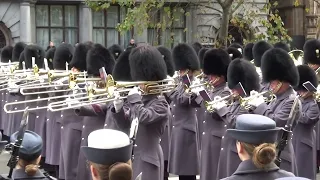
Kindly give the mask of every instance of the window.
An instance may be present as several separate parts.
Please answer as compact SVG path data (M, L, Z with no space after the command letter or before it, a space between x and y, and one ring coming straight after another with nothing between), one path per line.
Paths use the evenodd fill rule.
M93 12L93 38L93 42L102 44L103 45L107 47L108 47L114 44L120 44L120 35L119 33L116 29L117 24L120 22L120 7L118 6L111 6L105 11L103 11Z
M36 36L37 40L37 44L45 48L49 45L49 41L53 41L56 46L64 42L72 44L76 44L78 41L78 13L76 5L36 5L36 22L37 34Z
M185 42L186 36L185 30L186 26L186 22L185 11L183 7L165 7L161 10L156 12L152 11L149 13L151 24L148 29L148 43L149 43L153 45L158 45L160 44L165 46L169 48L171 48L179 43L184 42ZM167 23L166 28L164 31L160 28L161 29L157 28L157 23Z

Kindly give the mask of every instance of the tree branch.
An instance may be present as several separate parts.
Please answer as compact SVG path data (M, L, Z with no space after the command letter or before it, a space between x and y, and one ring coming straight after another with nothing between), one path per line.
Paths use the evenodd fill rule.
M234 1L235 0L225 0L224 5L226 7L231 6Z
M217 3L220 4L221 7L224 7L224 2L221 1L223 0L217 0Z
M244 2L244 0L240 0L234 9L231 10L231 18L233 15L233 13L237 11L241 6Z

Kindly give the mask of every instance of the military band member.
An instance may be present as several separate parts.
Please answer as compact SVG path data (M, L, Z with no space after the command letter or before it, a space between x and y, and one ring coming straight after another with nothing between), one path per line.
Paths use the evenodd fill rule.
M99 129L101 130L96 130L90 133L88 137L88 145L80 147L83 151L88 162L91 173L90 174L93 180L132 180L131 156L132 150L133 145L128 136L124 132L108 129Z
M253 49L254 43L248 43L244 48L243 53L243 57L245 60L252 61L254 59L253 54Z
M172 115L173 116L172 123L172 128L170 144L169 155L169 167L168 169L170 173L178 175L180 180L195 180L198 173L199 175L199 147L197 135L198 131L197 124L196 110L192 104L196 97L197 96L193 96L185 91L185 85L181 82L176 89L171 92L167 94L171 101ZM182 43L174 47L172 52L173 58L177 72L178 70L181 77L187 73L191 81L194 79L194 73L200 69L199 61L196 53L193 48L186 44Z
M75 109L76 114L83 117L83 124L81 132L81 146L87 146L88 142L87 136L94 130L101 129L104 127L106 115L108 110L107 104L94 104L92 105L83 106L80 108ZM105 68L107 74L111 74L115 63L114 57L109 50L103 48L103 51L97 51L94 53L89 53L85 55L86 59L81 59L85 61L83 63L77 62L85 66L88 73L89 77L99 77L100 75L99 69L103 67ZM85 180L90 179L90 173L86 165L86 161L83 152L80 151L78 161L77 176L76 180ZM94 48L88 45L87 50ZM81 47L81 43L77 47ZM103 59L99 58L100 55ZM79 59L74 61L79 61Z
M276 148L276 144L278 135L280 128L276 128L276 123L271 119L267 117L259 115L251 114L244 114L236 117L235 128L227 129L227 135L232 138L236 139L236 150L240 159L242 161L237 169L231 176L222 180L255 180L259 179L263 180L267 180L284 177L291 177L295 176L291 173L281 169L274 163L277 153Z
M221 144L221 140L226 128L224 127L225 123L214 113L207 112L205 109L203 122L198 122L204 124L204 131L200 131L201 135L200 136L202 140L201 149L201 161L200 176L202 180L210 180L217 175L220 154ZM228 53L224 50L220 49L210 49L205 53L203 61L203 72L208 80L210 84L215 89L208 91L209 95L213 100L215 96L227 97L226 96L230 95L230 91L227 86L227 69L231 60ZM203 105L204 110L206 105Z
M8 63L10 59L11 61L13 48L12 46L5 46L2 50L0 55L0 59L1 63ZM3 131L3 134L7 136L9 136L12 134L9 134L7 129L9 121L5 121L5 119L8 119L9 114L6 113L2 107L1 114L1 125L0 129L4 130ZM8 102L9 93L6 91L4 89L1 93L1 98L2 96L1 102L2 106L6 103Z
M311 68L306 65L298 65L299 79L299 84L295 89L298 93L300 95L300 99L302 103L302 116L298 121L293 132L293 144L297 163L298 171L298 175L301 177L305 177L311 179L316 179L316 175L317 173L315 168L316 166L316 138L315 134L314 127L319 120L320 112L318 105L314 98L313 93L315 92L308 91L302 84L309 81L314 87L318 87L318 82L317 77L315 73Z
M136 178L142 171L142 180L147 180L151 179L158 180L163 180L164 163L163 154L160 144L160 139L163 134L170 112L169 106L166 100L163 96L154 95L152 94L141 96L137 88L133 88L129 92L126 103L123 108L119 109L117 107L113 108L115 121L118 123L128 122L127 124L130 128L131 121L135 122L135 120L139 120L137 133L134 147L133 174L133 178ZM133 81L159 81L167 78L167 72L166 65L160 52L154 47L147 45L143 45L133 49L129 57L130 68L131 76ZM139 87L146 92L143 85Z
M234 47L229 47L228 46L227 51L231 59L233 60L237 58L242 58L242 53L238 50L243 50L239 48L240 49L238 49Z
M202 44L198 42L195 42L191 45L192 47L195 51L197 55L198 55L198 54L201 49L202 48L203 48Z
M27 45L26 44L22 42L18 42L18 44L17 42L13 48L12 55L12 62L19 62L20 55L24 50Z
M282 127L286 126L293 103L296 96L294 91L292 87L297 86L299 82L299 75L296 67L294 63L289 54L285 51L277 48L273 48L265 52L262 58L261 63L261 68L263 81L270 84L270 91L277 97L269 105L265 103L262 96L256 98L248 103L253 106L252 113L259 114L266 116L272 119L277 123L277 127ZM281 155L282 161L280 168L288 171L297 174L296 158L294 152L293 146L290 138L286 147ZM300 118L300 114L298 114L296 120Z
M54 56L56 49L54 46L53 48L50 48L47 52L46 50L45 58L46 58L48 62L48 66L50 70L54 69L53 66L53 62Z
M72 109L62 110L60 116L56 120L61 126L61 146L60 150L59 173L59 179L63 179L70 180L76 179L76 172L79 154L81 139L82 122L82 118L77 116ZM74 55L74 46L70 44L66 43L62 43L56 49L54 58L53 62L53 66L59 69L66 69L66 61L69 65ZM68 84L68 76L58 81L62 84ZM65 95L74 93L70 90L69 92L61 93ZM72 66L71 70L76 72L80 71L73 67Z
M112 46L108 47L108 49L114 57L115 60L117 60L119 56L120 56L122 52L124 52L123 48L119 45L117 44L113 44Z
M243 53L243 46L238 43L232 43L232 45L231 43L229 47L230 47L237 49L242 55Z
M16 169L13 170L12 179L16 180L33 179L51 180L55 178L53 178L45 175L39 170L39 164L41 157L41 153L43 146L42 140L41 136L40 136L34 132L28 130L24 133L24 137L21 146L19 150L19 159L17 164ZM12 135L11 140L13 142L17 141L18 132L17 132Z
M242 90L238 86L240 82L246 94L250 94L252 90L258 91L260 87L259 81L259 77L252 63L242 59L234 59L229 65L227 73L227 80L229 89L231 89L232 95L230 98L232 101L231 105L227 107L227 103L223 101L214 105L215 112L212 116L217 116L224 121L224 128L235 128L235 121L237 116L248 113L248 110L240 105L240 98L243 94ZM222 137L219 164L218 168L217 179L225 178L225 177L229 176L235 172L238 166L241 162L237 154L235 140L224 133Z
M280 42L282 41L278 42L274 44L274 48L279 48L285 50L286 52L290 52L290 48L288 44L284 42Z
M260 77L261 78L262 78L261 71L261 60L264 53L268 50L272 48L273 48L272 45L265 41L259 41L255 43L252 50L253 54L254 62L255 67L256 65L256 69ZM265 82L261 81L261 90L259 91L264 91L268 89L269 88L269 84Z
M164 156L164 180L168 180L169 176L168 169L169 147L170 138L171 134L172 126L172 115L170 115L165 128L165 133L164 131L162 138L161 136L161 140L160 144L162 148ZM158 48L157 46L158 51L161 53L164 60L166 64L167 69L167 73L168 77L169 78L174 76L175 70L174 64L171 51L167 48L163 46L159 46ZM168 104L170 104L170 101L167 97L166 101L167 99Z

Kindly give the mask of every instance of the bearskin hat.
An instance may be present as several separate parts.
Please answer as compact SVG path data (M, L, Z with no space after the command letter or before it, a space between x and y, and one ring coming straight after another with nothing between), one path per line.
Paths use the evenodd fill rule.
M296 67L293 60L287 52L281 49L277 48L272 48L265 52L263 56L262 55L261 66L262 77L264 82L269 82L273 80L277 80L287 82L291 84L293 86L297 86L297 85L299 81L299 75Z
M243 56L244 59L250 61L254 59L253 54L253 49L254 43L248 43L245 47L244 49Z
M118 58L124 50L121 46L117 44L113 44L113 45L108 48L108 49L112 54L113 55L115 60L119 59Z
M26 44L22 42L18 42L13 48L12 57L12 61L15 62L19 62L19 59L20 55L26 46Z
M99 69L103 67L105 67L106 72L107 74L111 74L113 70L115 64L115 60L113 56L109 50L100 44L94 44L94 46L88 51L87 56L86 62L88 74L94 75L95 76L99 76L100 74Z
M23 67L22 62L26 62L25 61L24 51L22 51L19 57L19 69L23 69Z
M316 64L320 65L320 41L316 39L313 39L309 40L305 43L303 48L304 54L304 59L305 63L310 64Z
M57 48L53 47L49 49L46 53L45 58L47 59L49 68L52 69L53 69L53 62L54 56L56 49Z
M295 90L302 90L306 91L307 90L303 87L303 83L304 83L308 81L315 87L317 88L318 85L318 81L317 76L314 70L307 65L301 65L297 66L297 67L299 75L299 82L298 86L295 87Z
M197 55L195 50L192 47L185 43L180 43L173 48L172 53L173 58L176 69L177 70L188 70L186 69L193 70L199 70L200 68L200 63Z
M11 60L12 57L13 47L11 46L4 46L6 47L2 48L1 55L1 62L6 63L10 62L8 61Z
M196 42L192 44L193 49L195 50L196 54L198 54L200 50L203 46L200 44L202 43Z
M167 68L164 60L161 54L156 48L149 45L144 45L146 46L140 46L136 48L132 49L131 53L129 57L130 70L133 81L156 81L165 79L167 76Z
M253 64L246 60L241 59L237 59L233 60L229 65L227 73L228 85L229 88L231 89L235 88L239 81L242 85L246 93L249 94L252 90L259 91L260 89L260 81L259 76Z
M66 61L69 65L73 57L74 53L74 46L70 44L66 43L61 43L56 49L54 54L53 65L54 69L59 70L65 70L66 68ZM70 65L69 67L71 67Z
M86 60L87 52L92 48L94 44L91 42L86 42L84 43L79 43L76 47L74 53L74 54L70 63L70 67L74 67L81 71L85 71L87 69L86 66Z
M236 48L232 47L228 47L227 50L228 53L232 60L236 59L237 58L242 58L242 55L240 51Z
M232 43L229 47L230 47L237 49L242 55L243 51L243 46L238 43Z
M224 76L226 79L227 77L227 70L229 65L231 61L229 54L224 50L222 49L210 49L205 53L203 61L203 70L204 74L209 75L213 75Z
M128 48L122 53L121 53L116 62L112 73L113 77L115 81L132 81L130 70L129 60L129 56L133 48Z
M175 69L173 60L171 51L167 48L163 46L160 46L156 48L158 49L158 50L162 55L166 64L167 68L167 72L169 76L173 76L175 72Z
M260 67L261 65L261 59L264 53L268 50L272 48L272 45L268 43L265 41L258 41L258 42L254 44L253 49L253 53L254 63L256 67Z
M290 50L290 48L288 44L283 42L278 42L274 44L274 48L279 48L285 50L287 52L291 51Z
M37 45L33 44L26 46L23 52L24 52L24 61L27 69L33 68L32 67L32 59L34 56L35 60L35 64L40 68L43 68L44 66L44 62L45 52L43 48Z
M208 48L202 47L204 48L201 48L198 54L199 62L200 60L200 66L202 70L203 68L203 61L205 53L210 49Z

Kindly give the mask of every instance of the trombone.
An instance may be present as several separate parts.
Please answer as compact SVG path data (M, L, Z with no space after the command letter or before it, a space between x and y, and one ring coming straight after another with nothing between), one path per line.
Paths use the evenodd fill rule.
M53 112L64 110L71 109L83 106L88 105L103 103L116 100L117 98L123 99L127 98L129 91L133 88L137 86L144 86L140 89L143 95L155 95L164 93L169 92L177 86L174 83L174 79L166 79L158 81L135 81L137 82L114 81L113 77L109 74L106 79L105 88L97 88L93 86L87 86L87 96L73 99L78 102L75 104L71 104L69 99L63 101L50 103L48 109ZM116 97L116 93L120 95L120 97ZM85 101L79 101L83 99Z
M21 101L15 102L6 103L3 108L6 113L15 113L24 112L24 109L16 109L12 110L8 109L8 107L13 106L19 105L27 103L34 103L40 101L50 101L54 99L67 98L71 96L75 96L73 97L79 96L83 96L87 94L85 93L75 93L72 95L67 95L57 96L45 98L41 98L30 100ZM42 107L37 106L33 108L29 108L29 111L34 111L42 109L48 109L49 106L40 106Z

